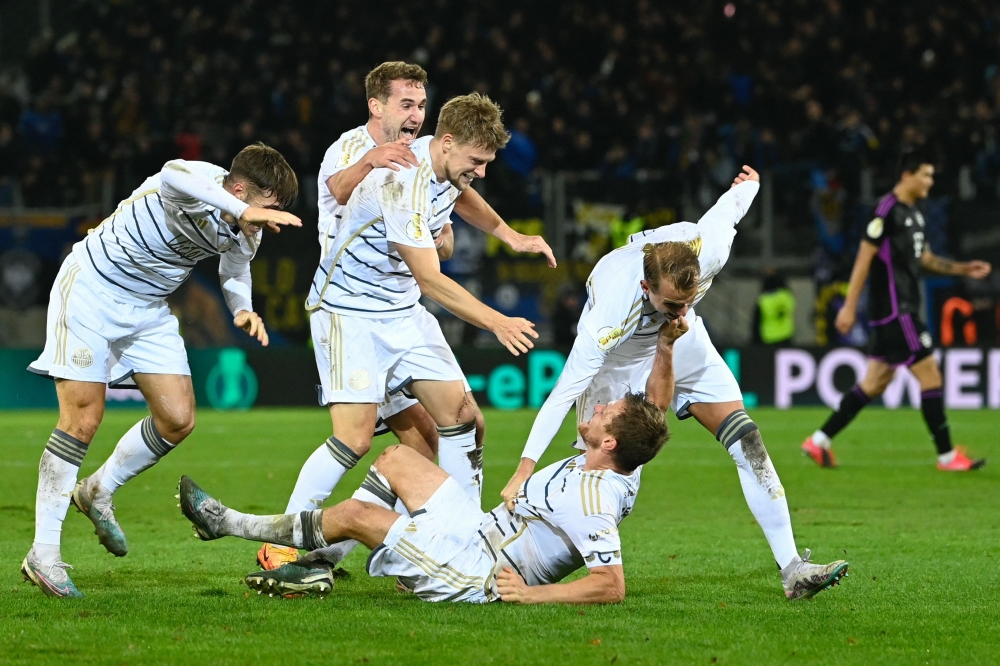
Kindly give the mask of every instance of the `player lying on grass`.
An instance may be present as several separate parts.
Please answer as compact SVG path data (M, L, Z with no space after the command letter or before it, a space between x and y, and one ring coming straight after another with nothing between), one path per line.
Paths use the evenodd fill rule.
M818 591L813 585L847 564L814 565L797 554L785 493L755 424L744 410L739 384L711 342L702 319L691 309L704 295L728 258L737 224L745 214L759 188L759 176L746 165L728 190L697 224L679 223L632 235L629 244L606 255L596 265L587 282L589 298L578 324L578 335L557 384L537 415L523 453L519 469L501 493L511 503L550 443L571 406L575 403L579 420L588 420L597 408L620 398L629 386L643 385L652 365L657 331L662 323L690 313L691 332L678 341L675 353L675 386L671 402L678 419L693 416L720 441L735 462L747 504L765 534L780 569L786 595L792 599Z
M899 367L908 367L920 383L922 415L937 449L937 467L943 471L970 471L982 467L987 461L971 459L962 448L953 447L944 407L942 374L932 351L932 338L920 319L920 289L921 269L933 273L982 279L990 274L992 265L983 261L956 262L934 255L926 238L925 219L916 204L926 198L933 184L934 168L930 158L915 152L904 155L898 168L899 180L893 190L881 199L860 243L844 303L835 320L836 329L845 335L855 326L857 305L866 280L870 277L868 300L870 337L868 368L863 379L844 395L838 409L828 417L826 423L802 444L802 451L822 467L836 467L836 461L832 449L832 438L848 426L862 409L885 391Z
M295 174L279 152L260 143L245 148L236 156L229 171L209 163L174 160L146 181L85 239L76 244L62 266L50 293L45 350L27 369L55 379L60 415L41 459L36 500L35 542L22 565L22 574L49 596L82 597L69 577L60 554L61 527L71 500L94 523L100 543L117 557L129 552L126 539L114 515L112 496L120 486L153 465L188 436L195 426L195 401L183 339L165 300L189 275L198 260L220 256L219 273L225 299L234 316L234 324L265 345L269 342L262 320L252 309L250 265L265 228L278 232L281 225L302 226L297 217L280 211L294 200L298 187ZM152 413L124 434L111 456L96 473L76 483L80 465L103 417L107 387L121 384L133 380L144 396Z
M343 133L326 151L318 176L319 234L321 261L336 244L337 234L344 225L347 202L362 180L374 169L413 169L421 166L410 144L418 137L425 118L427 73L418 65L395 61L383 63L373 69L365 78L369 118L367 123ZM401 443L418 451L431 460L439 453L437 425L425 408L410 395L400 391L379 404L375 435L391 430ZM309 457L302 468L286 507L287 512L318 508L329 496L354 459L340 455L335 434ZM524 235L512 230L472 187L462 191L455 201L455 212L471 225L495 236L516 251L540 253L555 267L552 251L541 237ZM445 449L441 454L440 463L445 470L457 478L479 476L479 471L466 454ZM258 552L258 563L265 569L275 568L298 557L296 549L264 544ZM441 261L448 260L454 248L454 238L448 217L435 237L436 252ZM319 320L312 323L314 348L321 374L327 366L323 342L327 333ZM475 434L477 447L481 447L485 431L482 415L477 408ZM335 562L344 557L350 549L339 547L330 549L329 558ZM325 396L320 397L321 404L328 406ZM357 248L346 251L357 255Z
M646 385L647 394L627 392L606 406L598 406L591 418L577 427L586 446L585 453L553 464L532 476L516 495L511 512L502 504L486 514L460 484L432 463L407 447L391 446L375 461L354 497L327 509L275 516L257 516L240 513L211 498L186 476L180 479L180 508L204 541L230 535L312 549L351 538L373 549L366 568L371 576L396 576L419 597L428 601L546 603L616 603L625 598L625 581L618 523L632 511L640 481L641 467L657 454L669 435L664 412L672 394L673 342L687 330L683 318L666 323L659 332L655 362ZM249 573L247 583L258 591L281 595L309 593L324 595L333 588L332 569L303 560L274 570ZM564 585L556 583L585 564L589 575ZM410 515L392 512L398 497Z

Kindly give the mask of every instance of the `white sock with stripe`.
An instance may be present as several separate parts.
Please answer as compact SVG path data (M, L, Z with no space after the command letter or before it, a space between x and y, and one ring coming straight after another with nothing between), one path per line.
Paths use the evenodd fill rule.
M469 423L437 428L439 435L439 447L438 454L439 466L460 484L474 501L480 506L481 500L483 475L482 462L482 449L476 447L476 420Z
M352 496L352 498L398 512L402 503L391 489L387 480L373 465L362 484ZM345 559L359 543L357 540L349 539L309 553L306 557L311 560L322 560L335 566ZM403 514L407 515L403 506Z
M286 509L286 513L298 512L319 509L328 498L345 473L357 465L360 456L332 435L326 442L313 452L302 467Z
M152 417L148 416L133 426L119 441L112 455L92 477L100 482L100 493L112 494L125 483L153 465L176 447L163 438L156 429Z
M89 445L56 428L52 433L40 460L35 512L36 520L33 549L36 557L42 564L50 565L60 561L61 529L69 507L71 494L76 484L80 466Z

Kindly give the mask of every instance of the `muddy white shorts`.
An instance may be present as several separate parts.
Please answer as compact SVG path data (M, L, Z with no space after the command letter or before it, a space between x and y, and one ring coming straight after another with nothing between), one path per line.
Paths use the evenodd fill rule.
M165 300L144 304L126 303L80 266L72 254L64 261L51 290L47 314L45 346L41 356L29 365L28 370L38 375L89 382L129 385L131 376L136 373L190 375L187 356L176 318L171 313Z
M368 559L367 570L371 576L397 576L419 597L427 601L454 601L486 603L494 562L485 549L485 543L479 533L484 514L478 505L456 481L449 477L424 505L411 516L400 516L392 525L383 543L374 549Z
M381 319L353 317L317 310L310 315L310 323L315 356L320 379L319 400L322 405L338 403L389 403L379 414L384 418L398 412L414 403L411 398L394 400L413 380L466 381L435 317L418 305L411 316Z

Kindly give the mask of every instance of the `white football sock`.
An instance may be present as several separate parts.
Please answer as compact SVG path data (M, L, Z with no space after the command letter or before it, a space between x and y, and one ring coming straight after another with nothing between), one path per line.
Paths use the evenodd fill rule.
M439 449L438 454L439 466L460 484L474 501L479 505L481 501L483 473L482 464L482 449L476 447L476 421L470 423L438 428L439 438Z
M42 564L51 564L60 561L60 546L62 525L67 513L72 492L76 484L80 466L89 446L56 428L52 433L40 460L35 512L36 520L34 544L35 555Z
M831 439L821 430L817 430L812 436L813 443L822 448L827 449L831 448Z
M345 473L354 467L360 461L360 456L335 437L333 435L309 457L301 470L286 509L288 513L319 509L328 498Z
M752 465L744 453L743 445L749 439L756 437L759 442L759 431L754 431L730 448L729 453L737 464L739 477L746 501L756 521L763 531L778 565L782 568L798 556L795 544L786 497L782 486L769 457L764 450L762 460L758 455ZM757 448L758 444L750 442L749 447ZM764 449L761 442L760 449Z
M219 530L221 535L234 536L250 540L272 543L298 548L319 549L327 546L322 529L322 509L285 514L261 516L242 513L226 507Z
M398 507L402 507L402 514L409 515L399 499L391 489L386 478L372 465L361 486L353 493L352 498L358 500L374 504L390 510L396 507L396 512L400 512ZM309 553L306 557L311 560L320 559L335 566L345 559L359 544L357 540L349 539Z
M112 494L125 483L153 465L176 447L166 440L157 432L151 415L136 424L120 439L112 455L93 476L101 482L99 492Z
M951 463L955 458L957 454L957 449L953 449L946 453L938 455L938 462L943 465L947 465Z

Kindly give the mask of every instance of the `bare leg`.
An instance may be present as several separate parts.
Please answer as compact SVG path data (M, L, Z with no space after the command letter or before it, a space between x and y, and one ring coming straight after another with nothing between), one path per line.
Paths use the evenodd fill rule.
M386 419L386 423L399 440L400 444L413 449L429 460L433 460L436 456L438 451L438 434L435 421L422 405L418 403Z
M439 462L442 468L458 482L475 501L480 502L482 489L482 437L477 426L482 420L482 415L471 394L466 392L463 382L415 381L411 386L411 390L437 424L439 436Z

